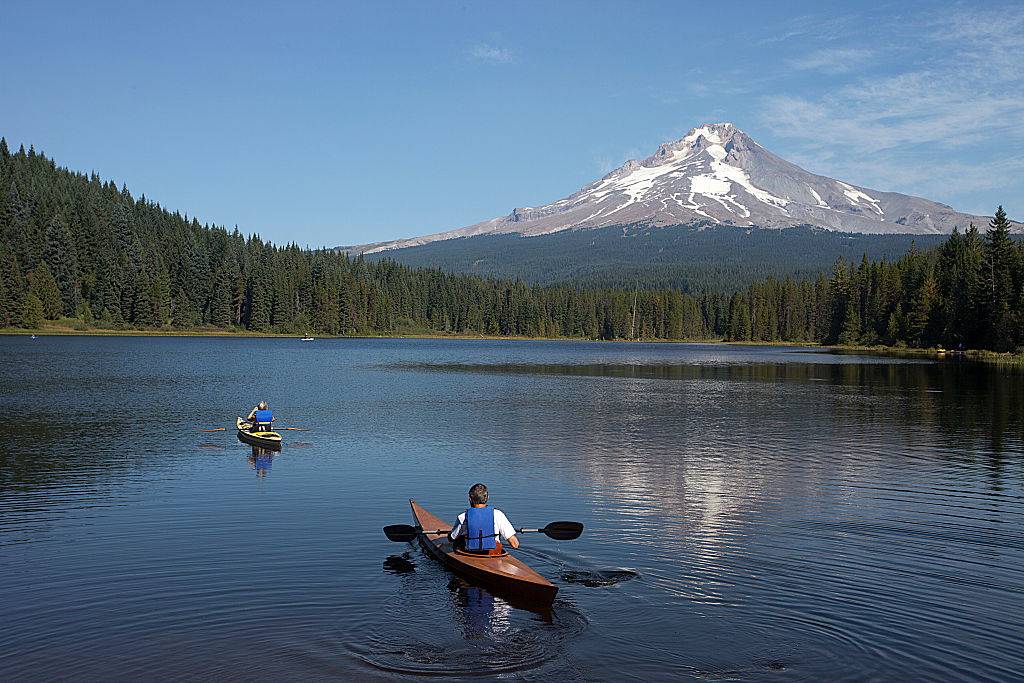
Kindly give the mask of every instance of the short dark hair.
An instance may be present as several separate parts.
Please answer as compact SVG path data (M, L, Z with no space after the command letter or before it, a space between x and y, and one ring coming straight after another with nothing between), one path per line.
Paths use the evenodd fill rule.
M485 504L488 500L488 488L482 483L476 483L469 489L469 498L472 503L477 504Z

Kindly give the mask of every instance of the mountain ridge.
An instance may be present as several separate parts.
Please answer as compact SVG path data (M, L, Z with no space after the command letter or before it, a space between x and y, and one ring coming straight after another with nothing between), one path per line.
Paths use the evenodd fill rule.
M949 234L955 226L964 229L972 222L982 228L989 218L960 212L947 205L911 195L875 190L809 172L769 151L730 123L713 123L692 128L683 138L661 144L647 159L629 161L563 199L539 206L515 208L507 215L454 230L339 249L355 253L369 253L420 246L428 243L466 237L513 233L530 237L564 231L627 225L654 227L685 225L697 227L720 225L768 229L810 226L838 232L872 234ZM1015 222L1015 231L1024 227Z

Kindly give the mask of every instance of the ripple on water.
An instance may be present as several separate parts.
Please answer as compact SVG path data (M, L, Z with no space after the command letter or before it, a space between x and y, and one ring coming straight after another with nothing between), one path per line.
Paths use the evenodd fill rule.
M604 587L611 586L638 577L638 572L631 570L575 570L562 573L562 580L567 583L578 584L588 587Z
M567 646L587 628L587 618L570 601L558 598L550 609L533 611L517 608L484 588L468 584L432 562L415 562L413 552L387 557L383 570L399 579L396 588L380 609L365 615L365 622L355 631L361 634L359 641L343 643L358 661L371 670L397 674L454 677L513 674L544 668L545 674L567 679L576 678L567 655ZM454 622L455 629L438 628L438 624Z
M351 646L354 653L368 667L380 671L404 674L427 674L449 677L510 674L531 671L560 661L554 670L569 666L565 661L567 644L585 630L587 622L583 614L567 601L556 601L549 613L542 615L517 609L483 589L455 582L449 588L450 609L455 610L456 633L437 628L437 619L429 613L411 614L403 609L388 608L384 611L392 620L368 627L361 641ZM546 668L546 675L555 673L551 668Z

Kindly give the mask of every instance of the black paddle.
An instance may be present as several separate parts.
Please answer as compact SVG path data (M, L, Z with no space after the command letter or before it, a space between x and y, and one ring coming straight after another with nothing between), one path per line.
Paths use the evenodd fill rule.
M520 528L516 533L542 533L555 540L574 540L581 535L584 527L583 523L568 521L551 522L543 528L535 529ZM397 542L409 542L415 539L420 533L433 534L448 534L451 529L443 529L426 531L416 526L400 524L387 526L382 529L389 540Z

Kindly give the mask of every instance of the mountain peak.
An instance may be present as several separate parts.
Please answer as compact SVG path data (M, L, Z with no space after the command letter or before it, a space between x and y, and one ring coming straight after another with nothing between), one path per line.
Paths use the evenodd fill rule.
M706 123L692 129L679 141L685 143L691 143L703 138L709 142L720 144L730 137L738 133L743 133L731 123L727 122L722 122L718 123Z
M727 122L713 124L707 123L692 129L682 138L661 144L653 155L639 163L645 167L659 166L677 159L680 155L686 157L698 152L706 150L713 146L719 147L727 154L738 145L743 146L751 139L732 124Z
M731 123L723 122L695 126L682 138L659 145L655 153L641 161L633 159L567 197L543 206L515 209L508 215L461 229L363 248L368 251L414 246L445 239L495 233L517 233L527 237L567 230L633 225L657 227L673 225L716 224L762 228L812 226L842 232L920 234L951 232L954 226L966 227L971 221L982 226L988 218L959 213L942 204L901 194L875 191L808 172L768 151Z

